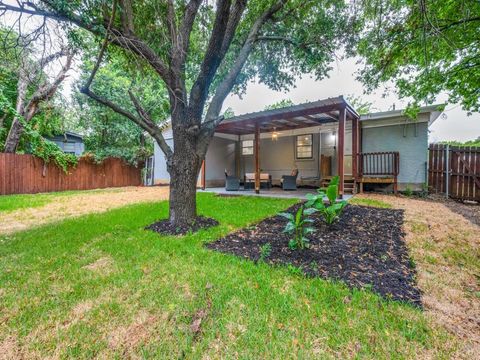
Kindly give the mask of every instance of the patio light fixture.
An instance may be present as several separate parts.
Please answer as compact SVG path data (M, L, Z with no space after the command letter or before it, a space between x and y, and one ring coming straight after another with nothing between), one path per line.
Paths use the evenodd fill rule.
M274 127L274 131L272 133L272 141L277 141L278 139L278 135L280 134L276 131L276 127Z

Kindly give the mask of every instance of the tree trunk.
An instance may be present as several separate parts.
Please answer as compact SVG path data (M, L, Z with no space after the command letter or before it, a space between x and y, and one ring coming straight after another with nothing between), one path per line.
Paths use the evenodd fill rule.
M175 152L173 156L173 165L170 172L170 181L169 218L172 223L176 225L188 225L193 223L197 217L196 206L196 191L199 168L198 161L194 159L195 155Z
M184 126L178 126L174 131L173 137L174 141L174 150L169 168L170 178L169 221L178 226L183 226L192 224L195 220L197 216L196 207L196 191L198 175L202 161L198 155L195 148L196 142L196 137L188 133Z
M6 153L15 153L20 140L20 138L23 132L23 127L21 123L17 117L15 117L12 122L7 138L5 142L4 151Z
M6 153L15 153L20 140L20 138L23 132L24 128L19 118L19 113L21 116L24 112L25 101L28 84L28 76L22 66L19 73L19 77L17 85L17 90L16 111L17 115L13 118L11 126L5 142L4 151Z

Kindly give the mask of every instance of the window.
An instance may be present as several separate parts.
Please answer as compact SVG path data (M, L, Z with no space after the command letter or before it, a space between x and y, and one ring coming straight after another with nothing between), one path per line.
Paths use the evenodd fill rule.
M71 154L75 154L75 143L73 142L64 142L63 151L66 153Z
M243 140L242 143L242 155L253 155L254 151L253 142L253 140Z
M306 135L298 135L296 138L296 158L299 159L311 159L313 156L313 136L312 134L308 134Z

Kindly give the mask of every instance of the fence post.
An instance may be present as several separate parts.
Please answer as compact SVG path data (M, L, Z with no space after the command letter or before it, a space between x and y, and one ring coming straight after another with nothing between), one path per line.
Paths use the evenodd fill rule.
M447 142L446 149L445 159L446 163L445 170L445 175L446 193L446 197L448 200L449 196L449 174L450 170L449 151L449 145Z

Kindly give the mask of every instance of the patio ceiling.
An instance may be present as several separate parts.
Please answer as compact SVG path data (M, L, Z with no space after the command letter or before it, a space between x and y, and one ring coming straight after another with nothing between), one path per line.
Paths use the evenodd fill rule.
M349 120L360 117L350 104L341 96L334 98L330 98L313 102L282 108L251 113L246 114L226 119L219 124L215 131L221 133L238 135L253 134L258 123L259 132L267 132L291 130L316 126L327 123L338 122L341 110L345 109L345 118Z

